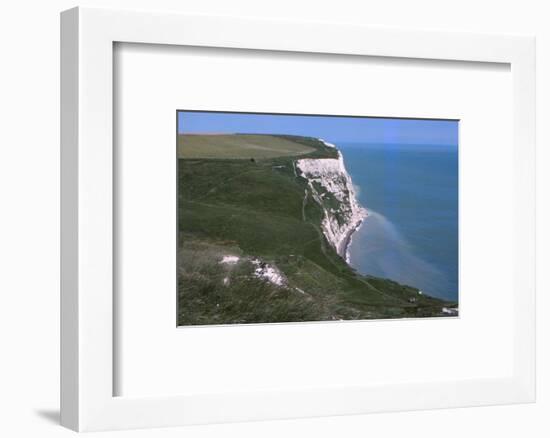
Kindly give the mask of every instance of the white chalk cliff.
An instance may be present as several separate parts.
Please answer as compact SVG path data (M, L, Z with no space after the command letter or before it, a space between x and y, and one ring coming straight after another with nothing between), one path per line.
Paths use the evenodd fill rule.
M324 235L340 256L344 258L349 264L349 255L347 250L353 233L367 216L367 211L359 205L350 175L346 170L342 154L338 150L338 158L301 159L296 161L296 166L300 171L302 176L307 179L311 196L322 208L324 212L324 217L321 225ZM327 146L334 147L333 145L324 142Z

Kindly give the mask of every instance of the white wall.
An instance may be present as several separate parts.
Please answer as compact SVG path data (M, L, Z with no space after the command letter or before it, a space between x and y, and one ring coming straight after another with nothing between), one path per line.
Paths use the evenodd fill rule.
M59 363L58 319L59 221L59 104L59 12L78 3L62 0L21 0L3 3L0 15L0 34L2 62L0 69L0 203L0 419L0 434L4 436L69 436L70 432L55 424L58 409ZM550 321L544 311L550 304L547 294L550 284L550 277L547 260L550 256L550 235L545 223L549 223L550 154L548 150L550 109L550 14L545 8L545 0L384 0L341 0L330 2L318 0L202 0L198 1L156 0L90 0L79 4L89 6L169 10L212 14L311 19L379 25L512 33L537 34L538 116L538 222L538 273L538 355L539 361L538 404L530 405L476 408L262 423L123 432L115 436L175 436L206 437L357 436L391 437L395 436L456 437L489 435L503 437L545 437L550 435L548 416L550 409Z

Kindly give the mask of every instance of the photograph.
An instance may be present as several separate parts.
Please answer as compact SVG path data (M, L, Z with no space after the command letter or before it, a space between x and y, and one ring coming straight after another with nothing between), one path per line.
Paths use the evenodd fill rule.
M459 311L459 120L401 117L260 113L177 110L177 326L396 319L403 318L458 317Z

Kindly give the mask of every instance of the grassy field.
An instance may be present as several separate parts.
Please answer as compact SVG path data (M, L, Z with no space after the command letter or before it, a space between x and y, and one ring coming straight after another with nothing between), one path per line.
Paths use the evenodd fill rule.
M303 144L283 138L269 135L235 134L231 135L217 134L203 135L181 134L178 137L178 158L185 158L193 159L204 158L226 159L253 158L258 159L267 158L271 158L279 156L293 156L306 154L314 151L315 149Z
M336 252L324 237L320 225L323 214L321 207L307 194L307 181L296 172L294 160L305 157L334 158L337 152L315 139L300 137L239 135L227 143L232 145L221 159L208 156L220 146L210 134L188 146L194 151L188 155L196 158L179 158L178 163L178 321L178 325L332 320L443 316L442 307L454 305L419 293L418 289L388 280L358 274ZM254 275L256 259L275 267L284 278L284 285L276 285ZM266 146L262 153L269 150L269 156L250 156L250 143ZM232 256L238 262L221 263L224 257ZM205 148L207 158L198 158L200 147ZM186 157L185 140L177 147ZM285 146L277 150L278 141Z

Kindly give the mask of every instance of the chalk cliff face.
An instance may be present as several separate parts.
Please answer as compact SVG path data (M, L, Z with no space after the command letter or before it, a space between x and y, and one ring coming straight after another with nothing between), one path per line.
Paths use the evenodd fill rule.
M357 200L351 178L346 170L342 154L338 150L338 158L301 159L296 162L296 167L300 170L301 174L308 182L309 193L318 204L323 208L324 214L321 227L325 236L340 256L344 258L349 262L349 256L347 252L351 236L367 216L366 210L360 206ZM332 144L324 143L328 146L334 147Z

